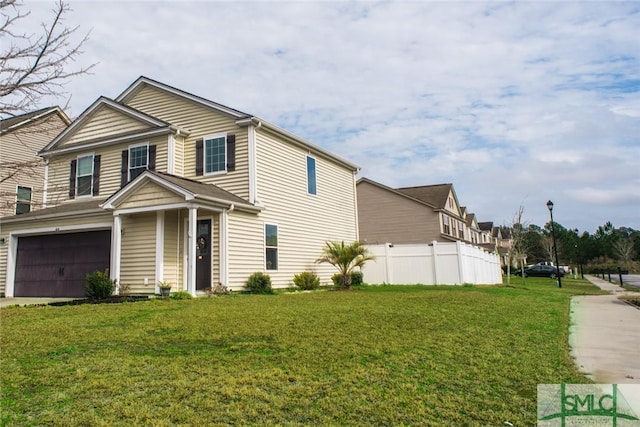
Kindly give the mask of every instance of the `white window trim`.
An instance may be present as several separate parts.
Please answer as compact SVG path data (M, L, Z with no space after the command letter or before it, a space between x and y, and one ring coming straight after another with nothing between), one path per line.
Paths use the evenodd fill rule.
M95 153L90 153L88 154L78 155L76 159L75 195L75 199L82 198L89 198L93 197L93 177L95 173L94 167L95 165ZM80 160L80 158L91 157L91 174L89 175L91 178L91 183L90 190L89 194L85 195L79 195L78 192L79 187L78 180L80 176L78 172ZM83 177L88 175L82 175Z
M135 148L146 146L147 150L146 151L146 168L148 171L149 167L149 143L147 142L143 142L145 143L141 143L129 145L128 150L128 154L127 177L127 182L131 182L131 161L132 157L131 154L131 150Z
M29 211L25 213L31 212L31 208L33 199L33 187L29 187L21 185L16 185L16 189L15 206L14 212L17 216L18 215L17 211L18 203L28 203L29 207ZM30 197L28 201L19 200L18 197L20 187L21 188L28 189L30 193Z
M318 192L318 182L317 178L318 174L318 165L317 158L314 157L309 154L307 154L305 158L306 181L307 195L313 196L317 196ZM308 159L313 159L315 168L314 167L315 183L315 188L316 192L314 193L309 192L309 174Z
M227 172L228 157L227 146L227 133L220 133L207 135L203 137L203 166L203 175L208 176L226 174ZM220 138L224 138L224 144L223 142L224 150L224 169L219 171L207 172L207 154L207 141L210 140L218 139Z
M280 265L279 258L280 240L279 225L276 223L264 222L263 227L263 264L265 271L272 272L278 272ZM266 249L269 248L275 248L277 257L277 269L271 269L267 268L267 262ZM277 246L267 246L267 238L266 227L269 225L276 227L276 236L278 244Z

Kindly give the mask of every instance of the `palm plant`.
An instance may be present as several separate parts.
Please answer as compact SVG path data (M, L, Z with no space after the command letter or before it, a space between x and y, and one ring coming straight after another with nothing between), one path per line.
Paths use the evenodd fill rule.
M341 281L343 289L349 289L351 285L351 273L356 267L360 268L364 265L366 261L374 259L369 255L368 250L362 243L357 241L346 245L344 241L339 242L335 241L328 241L323 249L323 255L315 261L318 263L329 263L338 269L341 276Z

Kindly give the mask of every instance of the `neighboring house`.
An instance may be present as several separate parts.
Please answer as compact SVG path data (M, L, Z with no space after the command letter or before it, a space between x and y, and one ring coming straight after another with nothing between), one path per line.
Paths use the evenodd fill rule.
M0 217L26 213L43 207L46 173L45 163L37 154L43 147L54 139L71 121L59 107L50 107L17 116L0 120Z
M366 178L360 178L357 183L358 212L360 237L363 242L370 244L391 243L396 244L461 241L470 241L466 224L465 213L460 206L452 184L442 184L400 188L394 189Z
M315 263L327 240L358 240L355 177L359 167L266 121L142 76L114 100L100 97L74 122L39 153L49 163L47 203L59 203L54 207L3 219L0 235L0 285L7 296L82 296L85 273L109 267L111 277L137 294L157 294L159 280L173 283L173 290L184 290L195 295L218 283L240 290L249 276L256 271L270 274L274 287L288 287L294 275L304 270L316 271L324 283L330 283L333 266Z
M511 247L511 235L509 229L505 227L494 226L492 222L479 222L479 226L482 232L482 240L481 245L491 251L494 251L500 254L503 264L505 263L505 258Z
M482 231L479 226L477 219L474 213L467 213L465 216L468 233L467 232L468 237L468 241L475 245L479 245L481 241L482 237ZM466 207L462 209L466 212Z

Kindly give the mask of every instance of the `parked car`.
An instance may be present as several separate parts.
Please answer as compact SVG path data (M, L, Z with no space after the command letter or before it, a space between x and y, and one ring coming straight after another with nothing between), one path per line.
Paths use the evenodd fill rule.
M524 277L549 277L554 278L559 276L562 277L565 275L565 271L563 269L559 269L553 266L547 265L535 265L524 270Z

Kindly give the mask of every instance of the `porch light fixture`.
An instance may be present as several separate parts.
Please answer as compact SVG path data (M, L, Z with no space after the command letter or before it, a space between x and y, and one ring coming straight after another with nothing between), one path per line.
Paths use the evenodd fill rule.
M560 288L562 287L561 282L561 275L560 275L557 249L555 231L554 223L553 218L553 212L552 214L554 204L550 199L546 204L550 213L553 247L555 258L556 265L555 267L557 271L558 287Z

